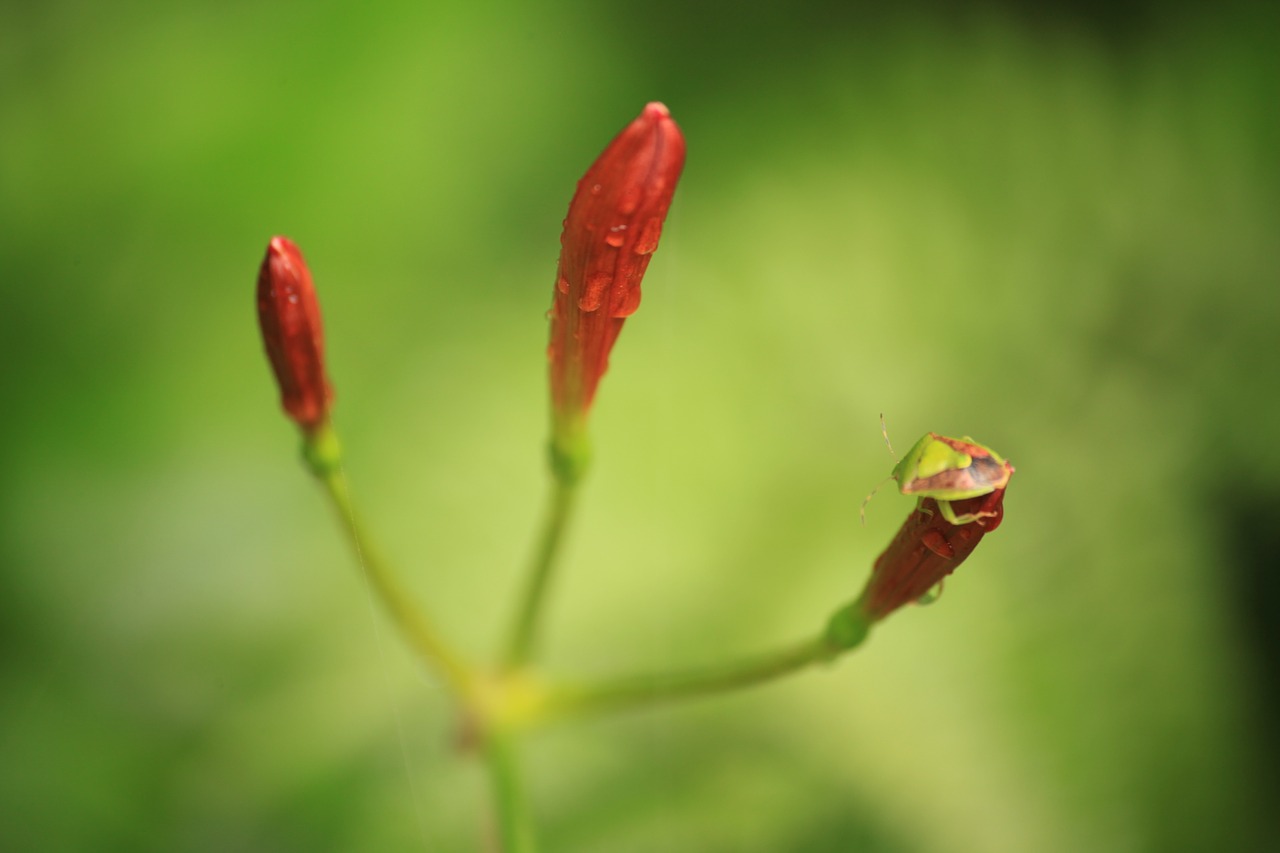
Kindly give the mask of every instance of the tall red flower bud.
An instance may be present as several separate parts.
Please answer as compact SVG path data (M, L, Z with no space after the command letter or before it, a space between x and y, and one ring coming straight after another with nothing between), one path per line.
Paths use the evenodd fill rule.
M561 443L569 442L581 428L607 364L609 354L626 318L638 308L641 297L641 280L656 247L685 159L685 140L664 104L653 102L612 141L579 182L564 222L552 313L549 351L551 391L556 438Z
M868 622L878 621L903 605L920 600L946 578L974 551L985 535L999 526L1003 517L1003 502L1005 490L1000 488L990 494L968 499L951 501L952 508L960 515L993 513L964 524L952 524L945 519L932 498L924 499L906 520L889 546L876 560L871 577L858 603Z
M277 235L270 242L259 272L257 288L257 304L260 326L266 350L280 388L283 407L289 416L308 434L326 421L333 397L324 366L321 314L310 273L297 246L287 238Z

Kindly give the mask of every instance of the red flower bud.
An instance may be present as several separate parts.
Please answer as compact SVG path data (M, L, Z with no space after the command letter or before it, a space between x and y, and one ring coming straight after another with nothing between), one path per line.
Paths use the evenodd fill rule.
M297 246L288 238L276 236L270 242L259 273L257 289L257 303L260 325L266 350L280 388L283 406L288 415L303 429L310 432L326 420L333 396L324 367L321 314L310 273Z
M607 365L609 353L626 318L638 308L641 296L641 280L657 244L685 159L685 141L664 104L651 103L609 145L580 181L564 222L551 321L549 353L551 392L557 433L572 429L586 415Z
M950 502L957 515L969 513L995 513L965 524L953 525L944 518L933 499L924 499L907 519L889 546L876 560L871 577L860 599L861 607L869 622L880 620L901 606L921 599L950 574L972 553L985 535L1002 522L1004 491L1002 487L987 495Z

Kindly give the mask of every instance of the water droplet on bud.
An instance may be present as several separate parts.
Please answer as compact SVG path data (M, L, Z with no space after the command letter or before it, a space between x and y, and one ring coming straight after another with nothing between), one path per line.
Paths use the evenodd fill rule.
M633 250L637 254L645 255L651 254L656 250L661 233L662 223L658 217L651 217L646 222L641 231Z
M599 310L606 291L613 281L613 274L606 272L597 272L587 276L583 293L579 300L578 306L581 310L589 312Z
M626 230L627 226L625 224L611 227L610 233L605 236L605 243L614 248L618 248L622 246L625 241L625 236L623 232Z
M623 294L623 301L617 307L613 309L611 316L619 319L627 317L634 313L638 309L641 299L641 290L639 286L633 286Z
M946 559L950 559L954 557L955 553L954 549L942 533L934 529L925 531L921 539L922 543L932 552L936 555Z
M570 289L570 284L568 280L565 276L561 275L557 277L556 288L561 293L568 293Z
M923 595L918 598L915 603L922 606L928 605L937 601L942 595L944 585L944 581L939 581L936 585Z

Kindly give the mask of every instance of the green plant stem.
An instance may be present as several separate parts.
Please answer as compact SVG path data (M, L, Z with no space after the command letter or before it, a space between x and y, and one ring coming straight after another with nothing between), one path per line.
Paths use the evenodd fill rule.
M521 668L529 661L537 641L540 617L574 506L577 493L578 478L555 473L550 505L527 578L504 658L504 665L508 670Z
M513 738L505 732L489 732L485 744L485 755L497 804L502 853L534 853L537 847L532 816L519 769L517 746Z
M473 680L471 670L458 654L441 636L428 617L413 601L388 564L374 547L354 508L347 480L342 468L340 447L330 426L326 425L307 437L303 455L313 473L325 488L365 575L379 599L414 650L427 665L436 669L449 689L460 699L471 704Z
M622 710L669 701L729 691L762 683L793 673L816 663L828 661L856 646L835 643L825 634L774 652L727 664L697 668L679 672L636 676L590 684L552 687L540 716L544 719L575 717Z

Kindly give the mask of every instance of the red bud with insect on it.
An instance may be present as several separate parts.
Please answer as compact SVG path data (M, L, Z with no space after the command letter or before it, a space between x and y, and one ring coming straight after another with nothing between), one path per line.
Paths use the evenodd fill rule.
M951 502L953 507L963 513L981 514L977 520L962 524L953 524L946 519L933 499L927 498L910 514L888 547L876 560L871 577L859 600L863 613L870 622L879 621L903 605L923 600L972 554L985 535L998 527L1003 518L1003 502L1005 490L1001 488L987 495Z
M833 653L855 646L865 637L871 626L905 605L929 600L941 583L971 555L986 534L996 529L1003 520L1004 487L989 494L950 502L962 515L973 514L976 520L956 525L947 520L933 498L924 498L908 517L886 550L876 559L871 576L858 599L835 613L827 625L826 639Z
M611 142L579 182L564 222L551 318L549 354L553 425L553 452L572 458L581 448L586 417L608 363L609 354L625 320L640 304L642 279L654 251L684 163L686 146L682 135L664 104L653 102Z
M257 286L257 305L260 325L265 347L280 389L283 409L308 434L312 434L327 421L333 395L325 370L323 336L320 310L310 273L297 246L287 238L277 235L270 242L260 269Z

